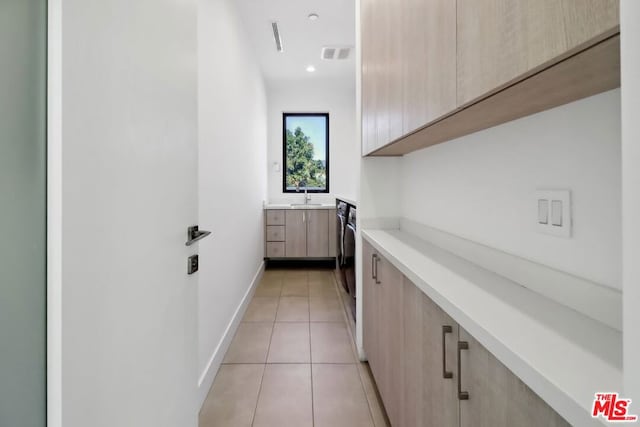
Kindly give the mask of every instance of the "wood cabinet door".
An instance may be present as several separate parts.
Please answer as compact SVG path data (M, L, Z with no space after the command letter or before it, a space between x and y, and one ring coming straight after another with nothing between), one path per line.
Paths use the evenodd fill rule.
M373 26L373 13L375 0L361 0L360 20L361 46L361 100L362 154L365 155L371 152L377 144L376 131L375 102L375 92L376 88L375 79L375 60L373 44L373 40L375 33Z
M307 257L307 237L306 216L304 210L287 210L285 213L285 257Z
M406 57L402 34L403 17L405 13L410 13L410 11L404 9L398 0L380 0L383 4L381 12L387 16L387 25L384 30L384 34L380 31L379 36L386 39L386 54L388 65L385 78L388 89L388 101L387 105L389 125L388 137L380 147L401 137L404 133L403 124L404 109L403 96L403 82Z
M378 352L378 332L379 312L378 291L379 287L374 278L375 256L378 256L372 245L363 240L362 261L363 266L362 271L363 293L362 297L363 317L363 345L367 359L375 379L379 377L380 372Z
M619 0L562 0L562 4L568 49L572 49L594 39L602 38L619 32Z
M457 91L458 105L462 105L496 89L503 87L510 82L566 52L567 44L562 6L563 2L555 0L457 0Z
M379 326L378 343L381 371L379 387L390 422L394 426L400 426L404 385L403 354L403 319L403 274L386 259L381 256L378 261L377 274L380 282L379 293Z
M307 231L306 246L307 244L306 253L307 257L324 258L329 257L329 210L317 209L315 210L306 210L306 217Z
M425 380L424 357L424 351L429 348L424 346L425 338L423 332L423 315L422 292L405 276L403 286L403 326L403 354L404 396L401 407L401 418L400 427L422 427L428 425L428 420L423 422L423 401L426 397L424 384Z
M403 115L403 133L409 133L455 109L457 105L456 92L456 18L456 0L400 0L404 11L400 28L404 49L403 56L402 85L404 110Z
M422 320L422 343L423 347L421 404L422 412L422 426L429 427L457 427L459 423L457 387L457 358L458 324L425 294L421 292Z
M373 83L375 86L375 94L373 102L373 109L375 116L375 143L370 147L374 150L387 144L390 140L390 81L389 77L390 63L390 41L388 36L390 31L389 0L373 0L371 8L371 45Z
M461 351L461 368L462 390L469 392L469 399L460 401L460 427L569 427L569 424L483 346L461 327L459 340L468 344L468 350Z

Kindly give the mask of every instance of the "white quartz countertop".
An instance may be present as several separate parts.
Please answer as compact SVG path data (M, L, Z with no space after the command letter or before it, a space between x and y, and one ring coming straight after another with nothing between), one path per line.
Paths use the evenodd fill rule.
M305 205L304 203L298 204L294 204L276 203L274 204L265 204L264 209L267 210L274 210L297 209L335 209L335 203L310 203Z
M622 391L622 336L620 332L507 279L403 231L364 229L361 235L428 296L432 299L553 408L574 426L601 426L607 424L591 417L594 394L598 392Z
M340 200L348 203L354 206L358 206L357 205L355 198L347 197L345 197L338 195L335 198L338 200Z

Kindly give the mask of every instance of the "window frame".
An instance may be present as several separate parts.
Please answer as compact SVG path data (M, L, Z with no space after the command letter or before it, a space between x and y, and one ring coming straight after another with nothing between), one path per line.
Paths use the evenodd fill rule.
M326 185L324 190L308 189L307 192L310 193L326 194L330 193L330 114L327 112L320 113L302 112L283 112L282 115L282 193L293 194L303 192L303 190L298 191L294 190L288 190L286 182L287 174L287 160L286 121L288 117L325 117L325 125L326 139L325 143L326 151L326 161L325 165L326 177Z

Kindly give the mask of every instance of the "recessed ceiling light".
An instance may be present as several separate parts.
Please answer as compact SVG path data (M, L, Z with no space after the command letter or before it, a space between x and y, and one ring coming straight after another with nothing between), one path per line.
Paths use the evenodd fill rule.
M315 72L316 69L315 68L313 65L309 65L308 67L307 65L306 71L312 73L310 72Z
M308 19L312 21L314 21L318 19L319 17L319 15L315 13L312 13L308 15Z

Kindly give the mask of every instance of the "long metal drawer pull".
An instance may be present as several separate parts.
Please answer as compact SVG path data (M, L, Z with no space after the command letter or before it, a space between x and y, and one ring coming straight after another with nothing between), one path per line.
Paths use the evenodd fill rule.
M457 386L458 384L458 400L469 400L469 393L466 391L462 391L462 383L461 360L461 350L469 350L468 342L464 341L458 341L457 354L458 379Z
M446 366L446 335L453 332L452 326L448 325L442 325L442 358L443 374L443 378L448 379L453 378L453 372L447 371Z
M374 263L375 267L375 283L377 284L381 284L381 282L378 278L378 262L380 259L381 258L377 255L376 254Z
M375 260L377 255L376 254L372 254L371 259L372 259L371 264L371 277L372 279L376 279L375 274Z
M200 240L210 235L212 233L209 231L201 230L200 231L198 225L194 226L188 227L188 239L185 244L186 246L190 246Z

